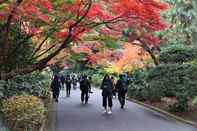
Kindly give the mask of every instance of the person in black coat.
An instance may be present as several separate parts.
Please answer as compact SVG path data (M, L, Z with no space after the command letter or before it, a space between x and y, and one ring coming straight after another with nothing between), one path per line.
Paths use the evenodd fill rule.
M66 93L68 97L70 96L71 86L72 81L70 77L70 75L67 75L65 83L66 83Z
M54 98L57 103L58 101L59 96L61 85L60 80L58 76L56 75L55 74L54 78L51 83L51 89L53 94L53 98Z
M120 77L118 81L117 82L115 87L118 93L118 98L121 105L122 110L123 109L125 104L125 100L126 94L128 90L128 81L124 75L120 75L119 77Z
M106 113L111 114L112 112L112 108L113 104L112 100L113 90L113 83L109 75L105 75L105 76L102 83L101 87L102 91L103 101L104 113ZM107 111L107 103L109 108Z
M88 80L86 75L84 75L82 80L80 82L81 98L81 101L83 104L84 100L85 97L85 105L88 101L89 95L89 91L91 91L91 85L89 81L90 80Z
M66 78L62 75L61 74L60 81L61 79L62 89L64 89L65 79Z

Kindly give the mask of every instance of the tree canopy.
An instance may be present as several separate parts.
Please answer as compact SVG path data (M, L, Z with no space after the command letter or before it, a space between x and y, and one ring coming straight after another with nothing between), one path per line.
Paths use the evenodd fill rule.
M145 0L141 1L137 0L102 0L98 1L90 0L33 0L0 0L0 22L4 27L1 32L3 39L0 44L0 51L1 79L8 79L20 74L24 74L45 68L51 60L57 56L60 52L64 50L64 53L70 53L65 50L69 48L77 43L80 43L87 34L95 33L99 36L105 35L117 38L127 37L126 38L128 42L138 41L147 47L159 46L160 40L155 34L155 32L163 30L169 25L163 21L160 16L160 12L168 8L168 4L153 0ZM11 37L11 31L17 23L20 28L19 32L26 32L27 37L23 39L31 39L35 47L30 59L35 59L37 60L24 68L16 67L18 68L13 68L8 71L3 68L5 68L10 50L14 45ZM22 39L19 44L24 42Z

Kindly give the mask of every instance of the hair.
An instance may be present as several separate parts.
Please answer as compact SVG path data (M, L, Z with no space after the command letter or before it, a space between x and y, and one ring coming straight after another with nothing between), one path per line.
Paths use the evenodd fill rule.
M104 77L103 81L108 80L106 79L110 79L110 77L107 73Z
M83 75L83 78L87 78L87 75Z

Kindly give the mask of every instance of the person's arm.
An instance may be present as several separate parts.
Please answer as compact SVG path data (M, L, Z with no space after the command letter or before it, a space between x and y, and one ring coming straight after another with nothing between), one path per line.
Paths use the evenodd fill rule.
M88 80L88 85L90 91L91 89L91 84Z
M51 90L52 92L53 90L53 81L52 81L50 86Z
M103 89L104 81L104 79L101 84L100 90L101 89Z
M115 86L115 90L118 91L120 87L120 80L118 80Z

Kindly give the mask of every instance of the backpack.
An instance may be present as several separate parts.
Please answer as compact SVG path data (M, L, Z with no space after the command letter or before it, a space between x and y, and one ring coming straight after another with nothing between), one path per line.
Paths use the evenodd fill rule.
M81 90L86 89L87 87L87 90L89 85L88 80L83 80L80 82L80 86Z
M121 80L121 88L125 91L129 90L128 89L128 84L127 80Z

